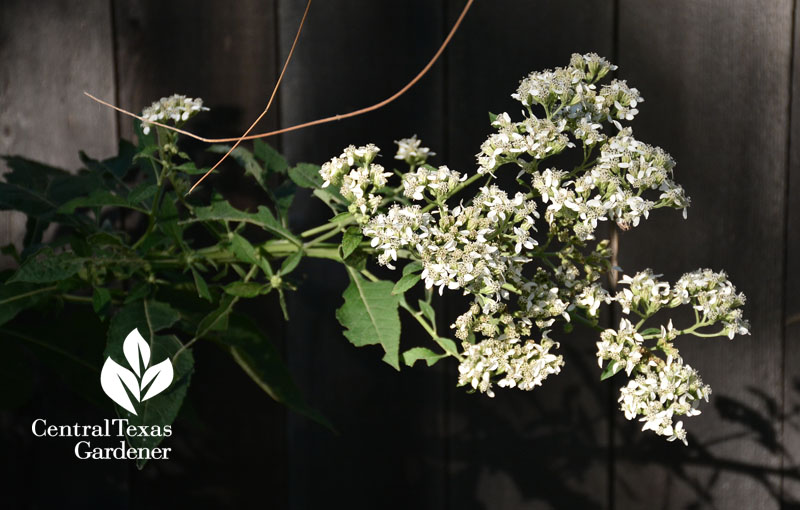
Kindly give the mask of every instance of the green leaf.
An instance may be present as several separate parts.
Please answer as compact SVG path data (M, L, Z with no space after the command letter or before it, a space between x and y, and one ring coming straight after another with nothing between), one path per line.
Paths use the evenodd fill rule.
M328 220L329 223L343 223L350 222L353 218L353 214L347 210L346 212L342 212L337 214Z
M211 295L207 284L203 278L200 274L195 268L191 268L192 273L198 294L198 296L210 302L214 301Z
M252 176L263 189L267 189L266 176L266 172L254 157L252 153L243 147L239 146L231 152L231 157L233 157L245 171L246 174ZM231 147L227 145L213 145L206 149L210 152L222 154L226 154Z
M254 142L254 153L255 157L263 161L267 173L273 173L285 174L288 168L288 164L282 155L267 143L257 138Z
M163 199L158 214L158 220L156 224L161 231L179 245L183 245L183 239L182 234L183 230L176 205L172 194L167 194Z
M445 354L438 354L425 347L415 347L404 352L402 356L405 364L410 367L413 366L416 361L423 360L430 366L434 365L438 360L448 356Z
M76 256L70 252L66 252L55 254L51 247L46 247L33 256L27 259L13 276L9 279L7 283L19 282L40 283L58 282L66 279L78 273L83 266L85 259Z
M660 334L662 329L658 328L648 328L644 330L639 333L643 336L644 336L656 334Z
M272 200L274 201L276 210L284 225L288 224L288 212L294 199L297 187L293 182L287 180L280 184L271 195Z
M101 287L95 287L93 293L92 302L95 313L100 314L104 311L111 301L111 295L108 289Z
M613 376L621 370L626 364L616 361L611 360L607 365L603 371L601 375L601 381L605 380Z
M355 226L350 227L344 232L341 245L342 249L342 257L345 258L349 257L358 246L363 238L363 235L360 228Z
M278 274L282 276L291 273L297 266L302 259L304 253L302 250L298 250L287 257L283 262L280 269Z
M110 322L108 334L108 341L104 356L109 357L122 366L127 368L128 364L122 350L124 340L133 329L137 329L150 347L150 367L167 359L171 360L174 373L172 383L165 391L145 401L133 403L138 413L135 415L117 406L119 416L128 420L130 425L162 428L172 424L179 411L188 388L194 364L191 350L182 350L183 344L173 335L156 335L157 332L173 325L180 318L179 313L166 304L153 301L140 301L124 306ZM163 437L159 435L140 436L127 436L128 443L135 448L153 448L161 442ZM138 459L136 467L142 468L147 461ZM180 350L180 356L175 357Z
M146 214L148 211L125 198L117 195L109 191L97 190L91 193L87 196L74 198L63 205L57 211L62 214L72 214L77 208L88 207L96 207L109 206L122 207L139 211Z
M419 307L423 314L435 328L436 323L435 312L431 305L427 302L423 300L418 300Z
M458 358L459 354L458 349L454 341L448 338L442 337L438 337L434 339L438 345L442 347L446 352Z
M400 321L398 312L399 296L392 295L392 283L387 281L370 282L361 277L356 271L348 267L351 282L343 295L345 302L336 312L336 316L342 326L348 329L344 333L350 342L357 346L381 344L385 352L383 360L399 371L399 353Z
M415 273L411 273L403 276L394 286L392 292L393 295L403 294L410 289L420 281L420 275Z
M414 261L407 264L403 267L402 273L404 276L412 273L416 273L421 271L423 267L422 263L418 261Z
M156 194L158 189L158 185L144 182L131 191L128 196L128 200L132 203L140 203L146 201L150 201Z
M304 415L333 430L332 426L326 418L307 404L292 379L286 367L277 350L269 340L250 320L238 315L231 317L229 329L219 335L222 342L227 345L233 358L253 381L272 398L278 402L282 403L294 411Z
M193 209L195 217L184 222L209 221L213 220L227 222L242 222L256 225L278 236L288 240L299 246L302 244L297 238L284 228L269 210L264 206L259 206L256 213L250 213L236 209L228 202L217 196L212 201L212 205L205 207L197 207Z
M488 112L489 120L490 120L490 124L494 122L497 119L498 115L491 112Z
M206 168L197 168L194 162L189 161L175 167L175 170L179 171L188 175L202 175L206 173L210 169Z
M299 163L294 167L290 168L288 172L289 178L300 187L305 188L318 188L322 186L323 180L319 173L320 166L308 163Z
M269 287L268 285L255 282L234 281L224 287L224 291L228 294L234 296L248 298L252 298L268 291Z
M219 306L202 320L198 325L195 336L199 338L203 337L211 331L225 330L228 326L228 318L238 298L228 294L221 298Z
M231 249L233 252L235 257L247 263L256 265L261 268L268 277L273 276L273 271L269 263L248 240L237 233L234 233L231 239Z
M0 325L4 324L11 320L20 312L28 308L35 306L48 297L57 290L56 285L43 287L42 286L29 283L6 283L0 285Z

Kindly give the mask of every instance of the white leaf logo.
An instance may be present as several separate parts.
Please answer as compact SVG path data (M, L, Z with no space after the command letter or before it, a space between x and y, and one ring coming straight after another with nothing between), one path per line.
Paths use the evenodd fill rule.
M110 398L121 407L135 415L138 415L129 394L139 402L150 399L167 389L173 380L174 372L169 358L149 367L151 353L149 345L135 328L128 335L123 343L123 354L133 371L124 368L109 357L106 360L101 372L101 387Z

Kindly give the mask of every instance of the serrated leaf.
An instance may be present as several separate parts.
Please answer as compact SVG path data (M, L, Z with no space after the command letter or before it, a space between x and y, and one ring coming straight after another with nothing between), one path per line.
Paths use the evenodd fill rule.
M55 254L51 248L46 247L33 256L27 259L13 276L9 279L7 283L19 282L40 283L58 282L66 279L78 273L83 266L85 259L77 256L70 252L66 252Z
M213 300L207 284L203 278L200 274L195 268L191 268L191 270L197 291L198 292L198 296L210 302L214 301Z
M320 166L308 163L300 163L289 169L288 174L291 180L300 187L305 188L319 188L323 184L323 180L319 173Z
M95 190L87 196L74 198L63 205L57 211L62 214L72 214L77 208L88 207L100 207L107 206L122 207L135 210L144 213L148 212L143 208L136 205L127 199L117 195L109 191L101 190Z
M214 220L228 222L242 222L256 225L278 236L291 241L298 246L302 244L295 236L285 229L269 210L263 206L259 206L256 213L250 213L236 209L228 202L217 196L210 206L204 207L196 207L193 209L194 217L185 221L185 223L200 221L209 221Z
M224 291L228 294L234 296L248 298L252 298L268 290L268 286L264 284L253 282L234 281L224 287Z
M174 168L177 170L188 175L202 175L208 172L208 168L197 168L194 162L190 161L184 163Z
M349 257L358 247L363 237L360 227L352 226L345 231L343 235L341 245L343 258Z
M410 289L420 281L420 275L415 273L411 273L403 276L401 278L394 286L392 292L393 295L398 295L404 293Z
M172 384L155 398L148 398L134 403L136 414L125 408L117 408L120 418L128 419L130 425L151 427L171 425L178 413L186 393L194 363L191 349L181 350L183 346L175 336L158 335L156 333L175 324L180 317L178 312L165 303L153 301L138 301L125 306L112 318L108 332L108 342L104 355L123 367L134 358L134 354L150 367L170 360L174 375ZM134 448L153 448L162 441L162 435L138 436L127 436L128 443ZM140 333L135 344L124 345L134 329ZM147 360L143 354L144 346L138 343L139 338L145 343L148 351ZM136 465L141 469L146 461L139 460ZM158 374L152 372L150 378L155 379ZM141 383L137 378L138 388L142 389ZM175 357L180 349L182 354ZM165 375L161 375L162 383Z
M438 360L448 356L445 354L438 354L425 347L415 347L404 352L402 356L405 364L410 367L413 366L416 361L423 360L430 366L434 365Z
M230 156L235 159L244 170L246 174L254 178L262 188L267 189L266 178L266 172L258 162L250 151L240 146L231 152ZM212 145L207 150L214 153L223 154L227 153L230 148L228 145Z
M354 270L348 267L351 282L343 294L345 303L336 311L336 316L341 325L345 327L344 335L354 345L359 346L379 344L383 346L385 353L383 360L399 371L399 353L400 323L398 311L399 297L391 294L393 283L386 281L369 282L362 277Z
M612 360L607 365L603 371L601 375L601 381L605 380L613 376L621 370L625 365L620 362Z
M254 142L254 153L255 157L263 161L265 169L269 173L285 174L288 168L288 164L283 156L276 150L267 143L257 138Z
M423 300L418 300L419 307L423 314L435 328L436 323L435 312L431 305L427 302Z
M222 342L227 345L233 358L253 381L273 399L331 429L331 423L316 410L309 406L296 386L277 350L269 340L249 319L237 315L231 318L230 327L223 333L219 335Z
M407 264L403 267L402 273L404 276L413 273L420 272L423 267L422 263L418 261L414 261Z

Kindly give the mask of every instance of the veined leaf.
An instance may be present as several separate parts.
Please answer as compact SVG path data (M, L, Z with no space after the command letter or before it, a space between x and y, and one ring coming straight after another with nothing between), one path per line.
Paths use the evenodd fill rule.
M419 307L423 314L430 322L435 328L436 324L435 312L431 305L427 302L423 300L418 300Z
M228 202L218 197L210 206L193 208L194 218L185 221L185 223L193 222L214 220L228 222L242 222L256 225L278 236L288 240L298 245L302 244L297 238L282 226L269 209L260 205L256 213L250 213L236 209Z
M402 272L403 276L413 273L416 273L421 271L423 267L422 263L418 261L414 261L409 263L404 266Z
M342 250L342 257L345 258L349 257L358 246L363 238L363 235L360 228L355 226L347 228L343 235L341 244Z
M266 178L266 172L258 162L251 152L243 147L239 146L231 152L231 155L244 170L246 174L252 176L262 188L267 189ZM230 150L230 146L217 144L209 147L207 151L221 154L225 154Z
M78 207L96 207L109 206L122 207L139 211L144 213L148 212L144 208L140 207L123 197L114 194L108 191L100 190L95 190L87 196L77 197L69 201L60 207L58 212L62 214L72 214Z
M242 368L247 375L273 399L331 429L331 425L326 418L306 403L299 390L294 383L284 363L275 347L263 333L249 319L235 314L231 319L229 328L219 335L222 342L229 347L232 357Z
M58 282L66 279L76 274L83 266L85 259L77 256L70 252L66 252L55 254L51 248L48 247L41 250L35 255L27 259L13 276L9 279L7 283L19 282L40 283Z
M391 294L393 283L386 281L368 282L354 270L348 267L351 282L343 295L345 302L336 312L336 316L340 323L347 329L344 334L353 345L360 346L378 344L382 345L386 354L382 359L399 371L399 353L400 321L398 311L399 297Z
M18 313L37 304L48 297L48 296L57 289L55 285L45 286L28 283L0 283L0 325L12 320Z
M304 255L303 250L298 250L287 257L284 260L279 271L279 275L283 276L288 274L292 272L297 266L302 259Z
M198 296L212 303L213 299L211 295L207 284L203 278L200 274L195 268L191 268L191 270L197 291L198 291Z
M288 168L288 164L283 156L276 150L267 143L257 138L254 142L254 148L253 148L255 157L264 162L264 166L267 173L273 173L285 174Z
M416 273L411 273L403 276L401 278L394 286L392 292L395 295L404 293L410 289L417 284L420 280L420 275Z
M294 183L303 188L318 188L322 186L323 180L319 173L320 166L308 163L300 163L289 169L288 173L289 177Z

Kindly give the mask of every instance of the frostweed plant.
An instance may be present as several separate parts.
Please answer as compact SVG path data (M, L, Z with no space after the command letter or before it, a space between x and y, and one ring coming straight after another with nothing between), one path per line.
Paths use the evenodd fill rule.
M598 329L597 356L604 380L623 370L629 380L618 400L626 418L643 421L643 429L686 443L686 431L680 418L700 414L697 405L711 393L696 371L682 360L674 341L680 336L728 336L749 333L749 324L741 317L744 295L737 292L724 273L705 270L688 273L672 286L648 269L621 278L616 293L603 288L602 277L611 270L609 241L597 237L610 231L599 225L612 223L624 230L636 227L656 208L679 209L685 218L690 199L673 178L674 160L662 149L637 140L627 122L634 119L644 98L623 80L600 81L617 67L595 54L575 55L567 67L529 74L512 96L523 105L522 117L514 120L508 112L490 116L494 130L481 145L473 174L426 164L430 151L415 137L399 141L395 158L408 164L394 187L371 170L377 147L351 148L322 167L321 178L339 184L349 210L357 227L346 230L343 249L352 237L365 237L379 264L394 270L400 258L409 261L393 291L400 305L419 320L445 352L441 354L420 346L402 354L407 364L423 358L430 364L447 354L460 360L458 384L494 396L493 385L530 390L561 370L564 361L549 333L559 323L582 323ZM431 292L456 291L470 298L466 309L450 327L461 344L460 350L439 335L424 300L418 310L408 304L402 294L421 281L429 300ZM676 329L672 319L655 319L657 312L686 305L694 309L695 324ZM600 305L616 303L623 315L617 329L603 329L597 325ZM382 285L367 270L351 270L351 286ZM337 177L349 171L354 161L359 165L359 195ZM514 179L515 188L500 187L507 172ZM358 162L347 153L368 153L371 157ZM388 354L395 344L384 344Z
M191 175L204 174L178 146L178 134L152 122L178 126L206 109L201 100L174 94L143 109L137 147L123 140L118 157L99 162L82 155L86 168L76 175L17 157L6 158L11 171L0 184L0 209L20 210L29 216L24 248L4 247L20 266L0 274L0 333L78 360L84 353L53 342L54 335L31 309L91 306L93 320L70 308L85 329L95 327L106 340L105 356L119 354L124 333L138 326L151 340L150 348L170 357L176 372L172 398L153 402L146 418L121 414L140 425L172 423L180 408L194 368L193 345L200 340L217 342L269 396L325 424L325 419L304 402L264 332L237 309L238 302L267 295L289 320L284 293L296 290L296 269L305 257L326 259L343 265L351 279L336 315L354 346L381 345L392 368L454 357L459 363L457 384L492 397L496 387L532 390L563 369L564 359L551 335L557 327L571 332L575 323L593 328L602 380L622 372L627 379L618 399L625 418L641 420L644 430L687 443L683 418L699 414L698 404L712 392L695 369L684 362L675 343L680 336L727 337L750 333L741 311L745 300L723 273L705 269L687 273L672 285L649 269L621 276L618 289L603 285L612 269L609 231L637 227L657 208L679 209L685 217L690 201L673 177L674 161L663 149L637 140L630 125L644 99L623 80L605 79L616 67L595 54L573 55L568 66L529 74L512 95L523 107L520 118L505 112L489 116L493 130L479 148L474 171L427 164L435 154L415 136L397 141L396 170L382 166L377 145L349 146L321 167L303 162L292 166L264 142L255 141L252 152L239 146L231 154L261 191L266 202L253 211L239 209L218 194L186 196ZM297 188L309 188L334 214L328 222L296 234L289 229L289 213ZM446 331L439 331L431 296L456 292L464 297L465 307ZM432 339L432 345L400 348L402 308ZM617 306L622 314L617 328L599 326L601 306ZM400 276L394 281L381 280L367 267L370 260ZM694 324L683 324L668 312L681 306L693 311ZM43 231L51 224L60 226L52 242L44 240ZM228 146L211 146L211 152L228 153ZM19 325L26 317L40 329Z

